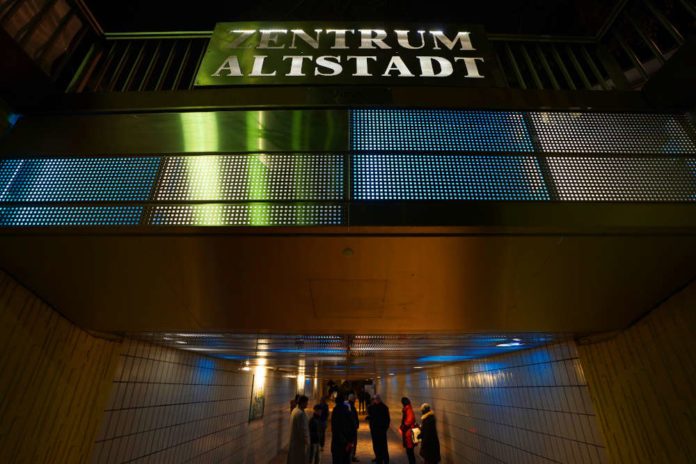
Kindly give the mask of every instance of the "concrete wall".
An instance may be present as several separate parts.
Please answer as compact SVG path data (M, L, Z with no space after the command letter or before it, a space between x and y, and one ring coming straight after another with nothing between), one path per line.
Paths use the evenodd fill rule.
M608 462L603 440L597 421L575 344L568 342L477 361L460 363L444 367L428 369L382 379L378 387L390 408L394 426L400 423L400 397L405 396L410 398L416 409L423 401L431 404L438 419L438 428L443 454L443 462L455 464L476 463L599 463Z
M108 396L120 346L120 341L110 341L95 337L74 326L4 273L0 272L0 463L80 463L89 461L92 446Z
M670 299L634 326L610 339L580 344L579 351L612 462L619 463L696 463L696 283L692 285Z
M289 401L297 390L296 379L275 376L271 370L267 372L265 387L266 401L263 419L248 422L248 418L253 375L239 370L238 364L130 340L124 343L113 382L111 397L104 411L104 419L95 444L93 463L115 463L146 460L171 463L186 462L266 463L287 445L289 437Z

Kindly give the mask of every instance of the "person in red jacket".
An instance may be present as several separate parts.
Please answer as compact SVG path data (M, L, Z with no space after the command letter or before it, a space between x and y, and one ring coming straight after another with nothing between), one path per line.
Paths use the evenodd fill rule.
M400 429L402 436L403 447L405 448L409 464L414 464L416 463L414 450L415 444L413 440L412 429L416 426L415 415L409 398L404 397L400 400L403 406L402 413L402 421L400 427Z

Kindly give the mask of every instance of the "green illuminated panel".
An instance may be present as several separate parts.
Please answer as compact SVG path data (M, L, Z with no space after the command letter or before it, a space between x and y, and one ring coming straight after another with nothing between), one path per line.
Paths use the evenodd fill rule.
M161 177L155 198L159 201L212 201L227 200L231 201L264 200L341 200L343 193L343 159L341 155L325 154L261 154L247 155L212 155L172 157L165 159Z

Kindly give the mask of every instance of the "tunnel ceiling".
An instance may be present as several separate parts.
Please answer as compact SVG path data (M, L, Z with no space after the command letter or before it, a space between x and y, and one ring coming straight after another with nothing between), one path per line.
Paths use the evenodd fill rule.
M616 6L625 3L619 0L542 0L469 2L433 1L428 2L372 0L300 0L292 1L264 0L244 2L220 2L216 0L200 0L193 3L176 3L159 0L129 0L117 2L105 2L94 0L84 0L106 32L161 31L189 31L212 30L215 23L226 21L296 20L359 21L391 21L446 22L472 24L482 24L489 33L510 34L593 36L597 34Z
M623 329L696 277L696 237L687 235L569 235L556 232L533 235L513 235L471 232L456 236L455 229L419 230L420 235L408 235L408 229L390 228L388 235L376 228L293 229L284 232L227 232L223 230L148 234L119 232L87 233L38 231L23 234L6 231L0 238L0 262L3 268L74 323L85 328L107 332L216 332L332 335L336 334L369 335L480 333L500 334L529 332L583 334Z
M292 377L304 374L307 378L317 376L324 379L371 379L415 371L448 363L479 359L547 344L565 338L560 334L555 335L531 333L515 334L474 334L452 335L415 334L407 335L303 335L207 333L135 333L131 337L177 349L231 361L239 370L251 370L260 365L265 366L279 374Z

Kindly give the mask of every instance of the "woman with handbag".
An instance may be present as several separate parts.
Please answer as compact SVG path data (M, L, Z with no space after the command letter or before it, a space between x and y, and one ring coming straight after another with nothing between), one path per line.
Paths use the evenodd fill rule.
M425 464L437 464L441 462L440 446L438 437L435 417L430 405L427 403L423 403L420 408L422 416L421 417L421 445L420 454L423 459Z
M416 427L415 416L410 400L406 397L404 397L400 400L403 406L402 413L402 419L400 429L402 436L402 440L408 459L409 464L416 464L414 449L416 445L413 439L412 429Z

